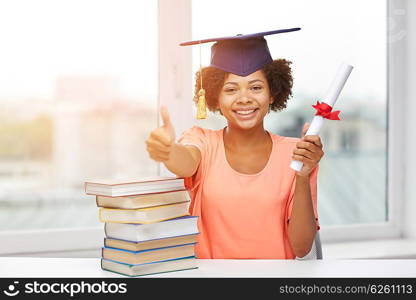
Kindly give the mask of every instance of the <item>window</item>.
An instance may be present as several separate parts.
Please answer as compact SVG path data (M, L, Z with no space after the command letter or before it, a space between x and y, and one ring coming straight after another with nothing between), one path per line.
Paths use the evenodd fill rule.
M144 142L148 133L157 123L157 1L97 1L8 0L0 2L0 37L3 46L0 56L0 98L2 109L0 113L0 230L51 229L99 226L94 196L86 196L83 189L84 179L102 177L122 177L155 175L159 172L157 164L148 159Z
M322 99L340 63L344 61L355 67L334 109L341 110L341 121L326 121L321 132L325 150L325 156L321 163L318 192L320 221L321 225L343 225L380 223L389 221L386 184L387 170L387 80L387 6L385 1L366 1L362 2L320 0L314 1L301 0L287 1L222 1L193 1L193 39L200 39L250 33L284 28L301 27L301 31L266 37L273 57L291 60L294 79L293 95L285 111L271 114L265 119L265 127L273 133L286 136L299 136L304 122L308 122L313 118L314 111L311 105ZM223 117L218 114L210 114L209 120L197 121L201 126L218 129L226 125ZM210 65L210 45L202 47L202 66ZM198 47L194 47L193 72L197 71L200 63Z
M393 94L395 103L402 101L403 90L401 77L405 63L401 41L404 16L399 4L387 11L399 22L395 28L386 28L387 9L385 1L299 1L217 1L166 0L142 1L6 1L0 2L0 37L4 46L0 58L0 100L2 104L0 115L0 236L3 242L0 254L33 251L99 248L102 244L102 226L97 219L97 209L92 197L84 194L82 185L86 177L157 175L164 172L162 167L148 159L144 143L147 133L158 124L158 104L168 104L177 135L193 124L192 108L193 75L199 67L199 48L178 47L178 42L194 39L247 33L277 28L302 27L300 32L268 38L273 57L291 59L295 83L289 106L284 112L271 114L266 121L266 128L274 133L289 136L298 136L303 123L312 119L312 105L323 96L341 60L356 66L335 108L341 110L342 122L327 121L321 134L325 146L325 172L320 172L319 193L319 210L323 242L357 238L398 236L397 216L400 211L401 189L403 130L401 106L389 107L389 132L386 117L387 63L389 59L389 95ZM226 125L217 114L197 125L216 129ZM346 195L338 196L344 180L350 180L352 176L356 177ZM202 65L209 65L209 47L202 47ZM389 157L389 202L386 197L387 153ZM390 32L395 43L387 43L386 32ZM389 154L386 148L387 131L389 135ZM67 229L62 240L62 231L54 228ZM338 175L347 173L348 177L334 177ZM193 50L193 65L190 58ZM397 218L390 224L392 216Z

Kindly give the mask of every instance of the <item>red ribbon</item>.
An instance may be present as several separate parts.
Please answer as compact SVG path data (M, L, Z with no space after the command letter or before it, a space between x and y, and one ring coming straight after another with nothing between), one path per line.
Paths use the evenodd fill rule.
M321 104L318 100L316 105L312 105L313 108L317 110L317 111L315 115L323 116L321 117L332 120L340 120L339 116L340 111L333 111L332 113L332 107L327 104L323 102Z

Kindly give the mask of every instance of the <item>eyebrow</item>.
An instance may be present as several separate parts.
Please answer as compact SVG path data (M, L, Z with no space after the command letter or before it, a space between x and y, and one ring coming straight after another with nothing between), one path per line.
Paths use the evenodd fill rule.
M251 84L258 81L263 83L263 81L259 79L257 79L249 81L249 84Z
M263 81L259 79L255 79L250 81L247 83L251 84L258 81L263 83ZM234 82L225 82L224 85L229 84L238 85L238 83Z

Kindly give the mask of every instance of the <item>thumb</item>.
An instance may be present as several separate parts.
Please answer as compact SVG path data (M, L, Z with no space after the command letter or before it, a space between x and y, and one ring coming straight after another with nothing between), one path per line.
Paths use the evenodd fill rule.
M310 123L305 123L302 130L301 138L303 138L306 134L306 133L308 130L310 126Z
M168 110L166 106L161 106L161 111L160 109L163 124L161 125L164 127L172 126L171 125L170 118Z
M166 106L162 106L161 108L161 112L162 122L163 122L162 126L164 129L168 134L172 141L175 141L175 130L170 120L170 118L168 110Z

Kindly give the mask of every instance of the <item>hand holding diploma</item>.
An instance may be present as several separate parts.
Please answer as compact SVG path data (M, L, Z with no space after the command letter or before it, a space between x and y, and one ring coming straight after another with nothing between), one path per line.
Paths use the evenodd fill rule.
M300 171L296 172L298 176L307 177L318 164L324 153L322 149L323 147L320 137L317 135L305 135L310 127L310 123L305 123L302 132L301 140L296 144L296 148L293 153L292 160L301 162L303 166Z
M339 111L331 111L334 105L351 72L353 67L347 64L342 64L339 69L328 90L324 99L320 104L319 100L316 105L313 105L317 112L312 121L303 138L304 141L309 141L322 149L322 143L321 143L318 135L323 123L324 119L339 120ZM298 172L298 175L302 174L303 175L309 171L312 162L307 160L311 158L309 153L303 151L302 157L298 157L302 153L297 153L298 156L293 157L290 167ZM309 165L308 166L304 173L302 168L304 163ZM307 151L312 149L306 148L308 149L302 148ZM304 155L309 154L309 157Z

